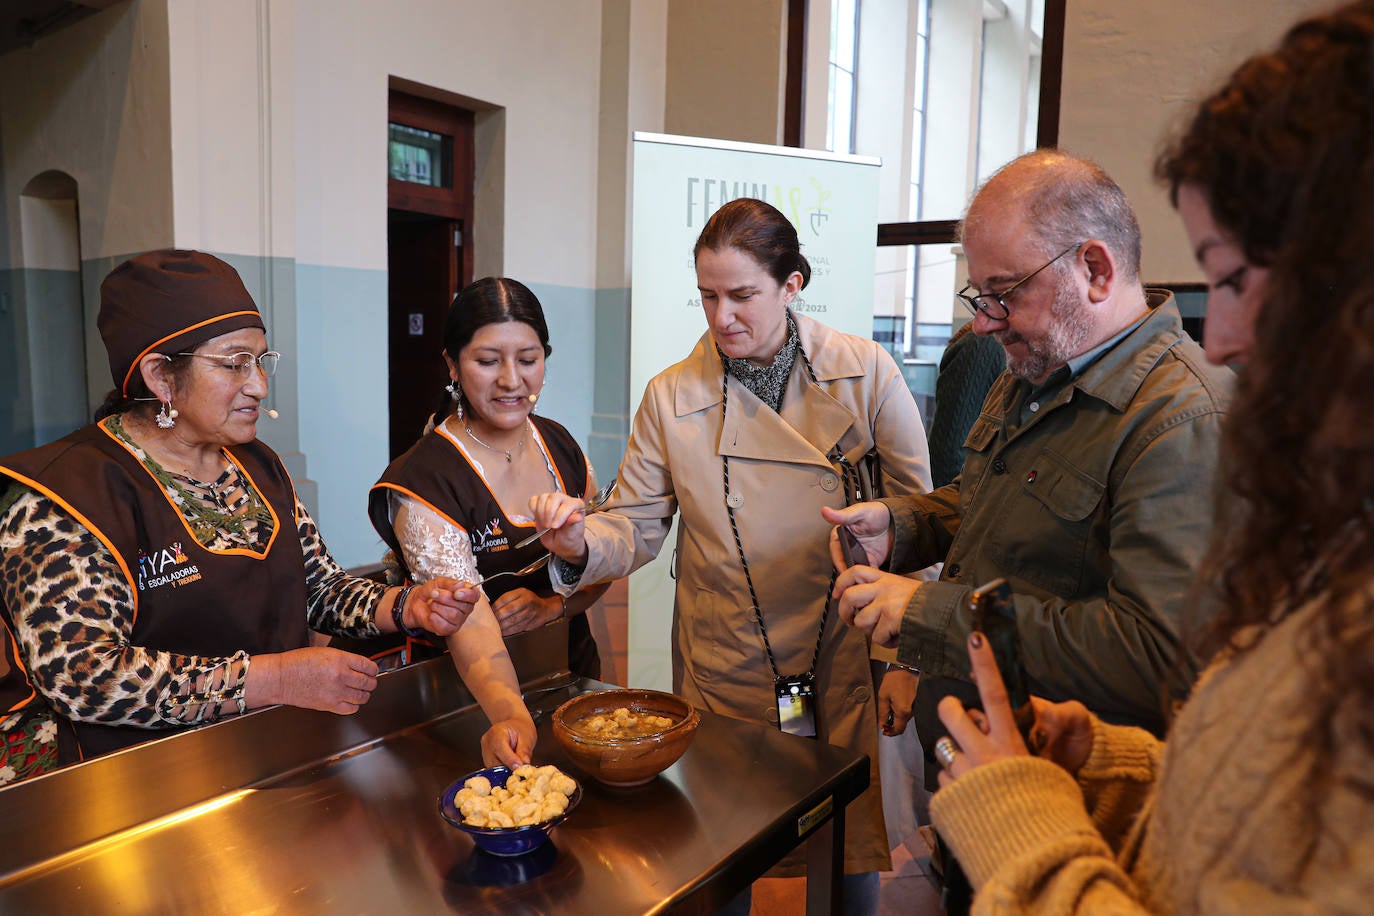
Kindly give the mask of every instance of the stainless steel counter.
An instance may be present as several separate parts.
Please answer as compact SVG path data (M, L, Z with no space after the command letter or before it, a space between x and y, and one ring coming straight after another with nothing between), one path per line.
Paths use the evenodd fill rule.
M584 801L541 849L513 860L489 856L439 817L436 798L451 781L480 766L479 738L486 724L445 657L384 675L371 702L352 718L280 707L166 738L0 790L0 913L400 913L463 912L611 914L714 911L803 840L807 842L810 868L808 911L837 913L844 807L868 786L868 767L863 755L708 713L685 757L647 786L613 790L584 777L562 753L549 730L548 714L575 691L603 686L562 677L522 678L541 729L534 762L556 764L583 782ZM547 650L558 638L513 649L519 671L549 671Z

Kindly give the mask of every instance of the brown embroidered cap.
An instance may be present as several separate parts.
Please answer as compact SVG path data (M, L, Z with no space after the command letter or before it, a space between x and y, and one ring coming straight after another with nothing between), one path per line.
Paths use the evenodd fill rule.
M166 250L147 252L118 265L102 282L100 310L97 325L108 354L114 386L127 398L141 359L151 352L170 354L190 351L206 340L243 328L265 328L257 308L237 272L224 261L198 250Z

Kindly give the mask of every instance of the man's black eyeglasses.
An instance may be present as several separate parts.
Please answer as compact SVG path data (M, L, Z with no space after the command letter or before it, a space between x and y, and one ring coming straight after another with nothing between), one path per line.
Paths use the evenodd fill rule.
M958 299L976 315L980 311L993 320L1004 320L1009 317L1009 308L1004 299L1044 270L1069 253L1077 251L1086 242L1081 242L1068 247L1044 264L999 293L979 294L971 282L955 294Z

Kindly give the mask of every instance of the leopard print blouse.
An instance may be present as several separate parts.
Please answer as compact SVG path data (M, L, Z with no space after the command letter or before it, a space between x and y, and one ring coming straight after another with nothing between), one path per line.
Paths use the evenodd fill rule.
M250 658L244 650L219 658L150 650L131 643L133 595L110 550L52 499L27 489L0 517L0 591L7 606L14 609L15 638L34 684L53 709L68 719L105 724L164 728L211 721L244 709L243 697ZM310 514L297 498L295 512L307 583L307 623L312 629L341 636L366 637L378 634L372 615L387 586L347 575L329 554ZM0 723L0 734L18 726L24 715L15 715Z

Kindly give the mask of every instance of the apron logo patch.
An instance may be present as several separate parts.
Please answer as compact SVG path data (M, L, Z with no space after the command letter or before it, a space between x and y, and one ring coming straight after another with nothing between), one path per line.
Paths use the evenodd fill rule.
M189 560L182 547L181 542L174 542L167 547L150 551L140 549L138 559L137 587L140 592L170 585L174 589L202 579L197 566Z
M493 518L482 527L471 532L470 537L474 554L485 552L493 553L509 549L510 542L501 525L499 518Z

